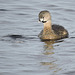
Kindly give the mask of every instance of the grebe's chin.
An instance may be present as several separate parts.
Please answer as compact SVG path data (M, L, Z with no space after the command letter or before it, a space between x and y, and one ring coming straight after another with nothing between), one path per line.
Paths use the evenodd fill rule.
M56 40L66 38L68 37L68 33L66 29L63 27L59 25L53 24L52 26L51 20L51 16L49 12L50 11L41 11L39 14L39 21L43 23L44 25L44 27L40 34L38 35L41 40Z

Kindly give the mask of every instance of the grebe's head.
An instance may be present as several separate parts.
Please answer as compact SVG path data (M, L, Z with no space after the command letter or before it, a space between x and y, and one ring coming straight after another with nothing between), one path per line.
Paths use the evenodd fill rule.
M43 23L45 23L50 20L51 20L51 16L49 12L50 11L48 11L44 10L46 11L41 11L39 14L39 21Z

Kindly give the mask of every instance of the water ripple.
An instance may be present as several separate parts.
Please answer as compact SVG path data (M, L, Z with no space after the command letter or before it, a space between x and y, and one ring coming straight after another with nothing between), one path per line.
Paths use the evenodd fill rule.
M10 10L4 9L0 9L0 11L8 11Z

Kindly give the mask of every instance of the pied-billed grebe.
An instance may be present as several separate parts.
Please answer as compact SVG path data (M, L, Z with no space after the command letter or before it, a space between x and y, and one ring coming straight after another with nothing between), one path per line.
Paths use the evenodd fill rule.
M63 27L59 25L53 24L52 26L51 20L51 16L49 12L50 11L41 11L39 14L39 21L43 23L44 24L44 28L38 36L39 36L41 40L56 40L66 38L68 37L68 33L66 29Z

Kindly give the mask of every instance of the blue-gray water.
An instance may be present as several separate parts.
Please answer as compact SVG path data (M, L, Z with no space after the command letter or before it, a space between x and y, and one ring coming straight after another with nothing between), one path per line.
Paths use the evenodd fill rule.
M0 75L75 75L75 0L0 0ZM41 42L39 38L37 36L43 28L43 24L42 23L38 23L38 13L43 10L47 10L51 12L52 19L52 23L55 24L59 24L63 26L68 30L69 34L69 38L63 39L63 41L61 42L56 43L52 42ZM26 37L27 38L22 39L18 39L14 40L14 39L7 37L3 37L6 36L12 34L22 35Z

